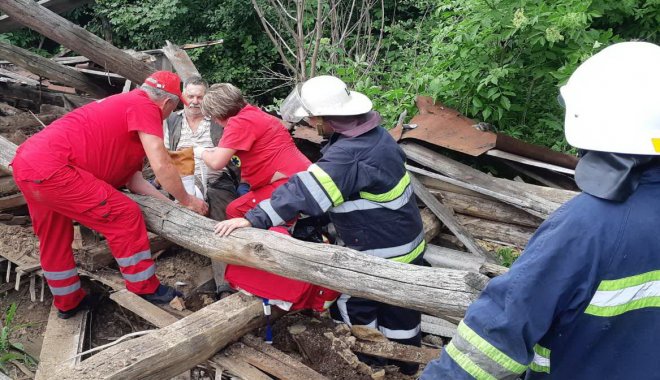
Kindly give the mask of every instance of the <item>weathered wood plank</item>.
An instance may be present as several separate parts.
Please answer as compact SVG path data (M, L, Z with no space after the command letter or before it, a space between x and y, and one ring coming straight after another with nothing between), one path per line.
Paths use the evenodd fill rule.
M54 12L60 14L69 11L92 1L93 0L39 0L38 4L44 6ZM0 15L0 34L12 31L23 27L23 25L15 20L6 15Z
M409 173L414 192L426 205L444 224L466 247L471 254L491 260L494 259L475 241L473 236L461 225L455 217L453 211L438 200L421 184L414 174Z
M211 357L216 352L232 341L264 323L262 301L257 298L237 293L204 308L168 326L135 339L115 345L89 358L72 369L64 368L54 373L52 377L60 380L99 379L115 380L126 379L149 379L158 380L173 377Z
M292 369L296 373L298 374L301 379L325 379L327 378L309 367L303 364L281 351L266 343L262 340L250 334L247 334L241 340L241 342L271 358L278 362L280 367L284 367ZM283 377L271 372L274 375L282 379Z
M230 356L225 356L225 354L218 354L209 360L216 369L220 368L228 371L234 375L246 380L272 380L272 378L250 364L238 358Z
M3 58L35 74L74 88L98 97L105 97L111 93L75 69L57 63L51 60L21 48L0 41L0 58Z
M492 263L488 263L483 259L469 255L464 252L457 251L452 249L431 244L429 244L423 258L433 266L451 269L464 270L474 272L478 272L493 277L507 272L508 268Z
M155 326L161 328L165 327L179 320L180 319L168 313L159 307L145 300L136 294L124 289L110 295L110 299L111 299L121 306L129 310Z
M16 21L65 46L89 58L96 63L109 70L125 77L135 83L142 83L155 69L150 65L135 59L125 52L100 38L31 0L5 0L0 3L0 9Z
M33 115L29 113L23 113L18 115L0 117L0 132L10 132L19 129L27 128L42 127L42 123L48 125L63 115L55 113Z
M557 208L559 204L520 189L514 186L506 186L502 183L494 180L491 176L437 153L413 143L402 142L401 145L408 158L443 174L444 175L429 176L449 182L455 185L461 186L495 198L524 210L534 215L545 218ZM418 169L408 168L414 172L421 173ZM454 181L449 181L448 178Z
M251 365L277 378L283 379L294 380L328 379L320 374L314 377L310 377L305 374L301 373L294 368L288 366L277 359L265 353L248 346L241 343L233 345L227 350L228 354L250 364Z
M35 376L35 380L44 380L53 379L52 375L57 369L64 368L72 369L80 360L69 360L81 351L88 311L78 313L74 316L66 320L58 318L56 306L51 306L48 323L46 329L42 346L39 365Z
M356 341L351 348L354 352L379 357L414 363L425 364L432 360L440 356L440 350L423 347L418 347L406 345L391 341L383 342L376 342Z
M420 211L424 228L425 235L425 239L427 243L433 240L440 232L442 228L442 224L432 211L427 207Z
M476 238L512 246L522 249L526 246L529 240L535 232L535 228L527 227L511 224L496 222L458 214L457 218L462 225Z
M0 211L14 208L22 206L26 204L24 197L19 193L11 195L5 196L0 198Z
M162 50L184 83L189 78L193 76L200 76L199 72L186 52L178 46L166 40L166 46Z
M0 82L0 100L5 101L14 101L29 102L31 109L35 112L39 112L39 106L44 103L60 106L66 108L70 103L78 107L95 100L91 98L51 91L41 87L26 86L12 83L4 83Z

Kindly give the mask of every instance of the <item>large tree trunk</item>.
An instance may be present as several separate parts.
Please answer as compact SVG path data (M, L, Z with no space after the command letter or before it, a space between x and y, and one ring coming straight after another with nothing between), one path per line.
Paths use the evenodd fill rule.
M349 294L422 311L433 315L451 317L462 317L469 305L486 285L488 278L483 275L464 271L450 270L409 265L369 256L344 247L300 241L278 233L250 228L241 229L224 238L212 233L215 221L200 216L187 209L146 196L130 195L141 206L149 230L181 246L210 258L229 263L253 267L284 276L321 285ZM0 168L5 168L14 156L16 146L0 136Z
M0 41L0 58L6 59L14 64L42 77L47 78L67 86L70 86L82 91L98 97L108 96L109 92L91 80L82 73L72 68L57 63L51 60L28 51Z
M0 4L0 10L4 11L7 15L26 26L80 54L111 71L121 75L135 83L142 83L155 69L150 65L136 59L109 43L31 0L2 0Z

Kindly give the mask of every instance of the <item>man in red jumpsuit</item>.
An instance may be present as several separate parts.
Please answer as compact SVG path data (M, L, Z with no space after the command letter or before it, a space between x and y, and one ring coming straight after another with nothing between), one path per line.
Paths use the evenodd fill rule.
M28 204L34 230L40 241L40 262L60 318L69 318L79 310L90 306L91 300L81 288L71 247L73 236L73 220L103 234L124 278L127 289L154 303L168 303L176 294L176 290L161 284L155 275L155 265L152 259L145 225L139 206L116 188L125 186L134 193L149 195L170 201L143 179L141 171L145 154L159 182L182 205L202 215L206 214L208 207L203 201L186 193L177 170L172 164L163 143L162 121L175 109L181 97L180 78L171 72L159 71L151 75L140 88L127 93L111 96L86 105L69 113L30 138L18 148L13 163L14 177Z

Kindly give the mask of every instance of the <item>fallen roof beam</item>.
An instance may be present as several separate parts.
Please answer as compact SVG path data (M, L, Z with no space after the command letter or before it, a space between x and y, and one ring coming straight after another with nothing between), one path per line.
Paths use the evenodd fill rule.
M148 228L153 232L183 247L202 255L228 263L253 267L284 276L324 286L345 293L403 307L419 310L435 316L462 317L469 305L486 285L488 278L480 274L463 271L408 265L370 256L345 247L301 241L277 233L251 228L237 230L228 237L221 237L213 233L214 221L170 202L164 202L148 196L128 195L141 206ZM4 147L15 149L15 145L0 136L0 144L3 154L0 158L0 168L4 168L15 153L4 154Z
M43 6L58 14L67 12L92 1L93 0L41 0L37 3ZM23 25L14 19L6 15L0 15L0 34L9 32L23 27Z
M258 298L241 294L235 294L208 306L168 326L135 339L118 344L103 351L82 362L73 369L63 368L51 377L61 380L86 379L152 379L157 380L170 378L187 370L209 358L229 343L239 338L248 332L264 323L262 301Z
M162 50L173 66L183 82L185 82L189 78L193 76L200 76L199 72L185 51L178 46L166 40L166 46Z
M81 360L68 360L76 355L82 350L86 323L87 321L88 311L79 312L74 316L68 319L62 319L57 316L57 310L55 306L51 306L49 317L39 358L39 365L35 376L35 380L43 380L52 379L53 372L61 367L72 368Z
M103 97L109 95L109 92L91 80L83 74L74 69L57 63L51 60L15 46L0 41L0 57L6 59L14 64L23 68L35 74L74 88L98 97Z
M5 0L0 2L0 9L17 21L47 37L89 58L96 63L111 71L121 75L135 83L142 83L155 69L150 65L134 58L125 52L84 29L31 0Z
M96 100L91 98L51 91L38 87L28 86L12 83L0 83L0 101L13 101L18 100L23 101L27 100L34 105L35 112L38 112L41 104L49 104L67 108L70 102L75 108Z

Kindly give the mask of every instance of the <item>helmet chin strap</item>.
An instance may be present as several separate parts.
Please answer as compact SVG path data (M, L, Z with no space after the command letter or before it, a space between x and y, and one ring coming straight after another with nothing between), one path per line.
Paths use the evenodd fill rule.
M636 190L641 176L646 166L654 160L655 156L645 155L637 155L592 151L585 151L577 165L575 172L575 180L579 188L584 192L599 198L615 201L624 201Z

